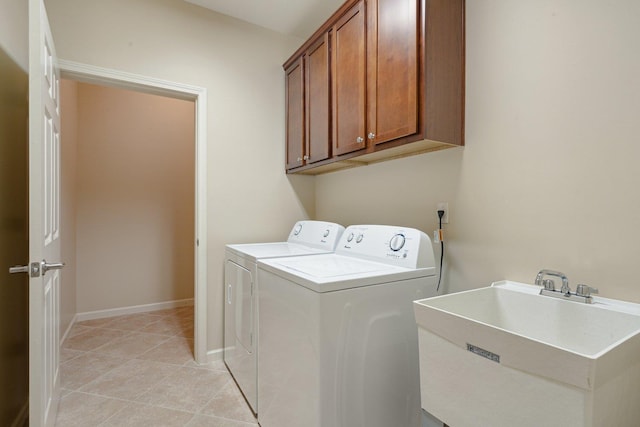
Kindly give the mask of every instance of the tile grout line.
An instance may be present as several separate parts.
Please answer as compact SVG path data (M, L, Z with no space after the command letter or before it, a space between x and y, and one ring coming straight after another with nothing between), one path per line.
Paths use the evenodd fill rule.
M96 425L103 426L123 411L133 410L137 407L156 408L191 415L184 425L191 425L199 417L223 420L249 426L257 426L257 421L252 416L254 423L248 422L239 415L233 418L215 413L204 413L205 408L225 390L233 380L226 368L222 369L215 364L197 365L193 358L193 339L190 325L193 321L193 314L172 309L161 314L142 313L138 316L127 314L127 319L132 322L138 321L143 325L132 329L118 328L118 322L126 322L122 316L115 317L108 322L95 326L76 324L71 328L82 328L72 337L84 335L88 339L92 333L100 335L102 331L118 331L120 335L94 348L83 349L63 347L71 352L71 357L63 362L66 364L84 356L97 356L124 360L119 364L114 366L99 376L75 388L63 388L67 393L62 399L73 394L91 396L108 401L121 402L125 405ZM230 375L202 405L196 405L193 411L168 406L164 403L155 404L138 400L165 382L169 386L167 379L183 368L205 372ZM163 367L159 372L166 372L150 385L146 384L143 390L136 390L136 395L131 398L124 398L84 391L82 389L100 380L115 370L133 361L146 363L151 362ZM109 354L104 352L117 341L135 335L165 338L134 356ZM177 339L176 345L185 346L191 352L191 358L185 362L177 363L151 359L143 359L142 356L149 354L173 339ZM155 324L164 333L141 331ZM250 411L244 399L241 406L243 410ZM173 360L178 360L181 356L179 350ZM234 391L239 392L234 382ZM147 323L140 319L152 320ZM82 417L75 420L82 422ZM167 325L164 329L163 322Z

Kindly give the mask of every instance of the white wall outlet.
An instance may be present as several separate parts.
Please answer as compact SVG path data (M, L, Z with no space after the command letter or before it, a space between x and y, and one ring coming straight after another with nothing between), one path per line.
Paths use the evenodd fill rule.
M444 215L442 219L442 223L444 224L448 224L449 222L449 213L448 202L439 202L438 204L437 202L436 215L436 219L438 220L437 212L440 210L444 210Z

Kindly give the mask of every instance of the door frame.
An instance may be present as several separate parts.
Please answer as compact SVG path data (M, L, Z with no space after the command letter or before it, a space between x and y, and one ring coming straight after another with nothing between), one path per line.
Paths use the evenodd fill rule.
M58 63L62 78L141 92L185 100L195 101L195 239L195 262L194 307L195 311L194 322L194 355L197 363L202 364L209 362L207 355L207 207L207 88L193 86L125 72L59 59Z

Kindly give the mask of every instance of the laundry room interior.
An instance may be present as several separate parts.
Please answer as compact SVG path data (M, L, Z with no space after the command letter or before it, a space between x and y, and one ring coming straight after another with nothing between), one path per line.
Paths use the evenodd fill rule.
M346 224L401 224L430 232L437 227L436 203L446 200L450 208L450 223L445 226L447 245L444 290L455 291L470 289L504 278L528 282L543 265L554 265L578 282L607 283L607 296L633 301L640 300L639 288L633 285L631 266L639 221L640 198L629 188L639 174L633 164L638 148L632 135L637 102L634 78L639 59L631 54L634 15L623 8L607 11L608 20L602 20L598 2L587 3L575 10L570 2L543 5L469 2L466 6L466 55L465 146L312 177L283 174L284 144L284 83L281 65L302 41L181 2L165 2L156 7L142 3L126 6L57 0L46 3L60 58L176 81L192 82L209 88L211 100L209 107L209 192L210 239L221 243L210 245L209 269L212 306L221 306L223 249L225 243L281 240L296 219L311 218ZM173 24L168 28L141 18L148 13ZM221 330L210 332L211 349L221 347ZM219 308L214 317L223 318Z
M383 253L357 252L361 263L394 263L396 254L410 264L390 267L428 274L429 291L415 290L416 300L445 297L498 285L499 291L520 292L521 283L559 293L561 283L592 306L620 302L633 330L624 329L619 342L632 341L633 349L616 348L621 361L640 348L640 292L634 269L640 232L640 144L634 135L640 115L640 26L640 2L562 1L461 0L461 113L460 142L431 144L427 138L407 143L427 147L368 161L378 150L363 148L364 156L338 154L336 142L317 170L302 152L299 167L289 165L288 141L297 130L290 130L291 89L286 72L302 46L304 54L323 27L330 43L335 42L333 15L360 3L364 14L379 4L415 3L420 32L433 9L447 0L308 0L305 8L274 0L266 6L245 1L235 7L219 0L44 0L57 55L61 62L61 248L66 268L61 272L59 336L69 364L85 350L64 347L64 341L94 326L80 322L195 305L190 364L180 361L180 369L196 369L198 363L240 387L231 393L242 414L225 409L219 393L197 407L153 403L140 395L103 395L88 382L62 392L60 419L69 421L65 398L118 400L131 406L115 406L94 425L107 425L133 406L177 412L175 425L215 425L223 419L234 425L293 426L306 419L306 397L317 407L310 427L354 427L362 414L348 413L334 425L323 422L322 410L341 415L342 407L321 397L327 383L290 368L291 383L272 381L288 367L275 363L282 345L300 345L300 356L317 354L291 337L310 325L334 331L320 320L296 320L300 312L271 293L295 283L290 298L314 316L313 308L337 303L319 287L325 279L311 280L298 262L263 259L247 248L230 255L228 246L279 242L306 244L329 272L330 253L348 257L359 235L385 246ZM0 44L24 70L28 66L27 7L17 0L1 1ZM441 419L407 418L412 427L430 425L473 426L447 410L446 403L424 390L423 377L407 401ZM574 401L595 401L573 425L604 426L614 397L570 378L571 390L586 390ZM225 324L243 325L254 358L231 367L225 358L230 346ZM231 256L238 268L234 281L251 272L249 294L232 319L224 314L233 299L225 271ZM264 328L296 323L301 327L290 335L264 335L266 360L260 361L260 305L270 317ZM476 343L459 341L472 358L505 369L509 361L505 351L496 365L496 351ZM414 371L393 370L400 376L424 375L418 335L412 328L408 363L417 364ZM158 96L154 83L197 88L207 97ZM589 328L591 312L563 317L557 328ZM628 371L615 371L610 381L640 380L640 362L630 361ZM301 123L307 126L310 91L301 72ZM300 419L265 410L288 404L300 408ZM417 317L432 320L434 311L454 309L443 300ZM329 139L337 134L337 113L329 108ZM260 366L267 370L266 400L260 399ZM91 77L93 71L125 76L123 82ZM429 262L414 254L428 238ZM270 283L266 301L260 300L260 278ZM339 227L327 237L313 222ZM417 78L424 77L429 52L424 51ZM336 389L369 395L344 384L330 383ZM301 221L309 232L300 239L294 231ZM405 332L406 319L385 325ZM550 382L561 381L555 372L539 374ZM624 396L640 399L638 387L631 387ZM126 135L128 116L140 126ZM338 93L329 79L329 106ZM249 362L249 392L241 385ZM523 320L525 330L533 329L538 318ZM107 172L105 165L117 157L120 166ZM580 284L598 295L576 294ZM127 85L126 76L150 83ZM325 365L303 365L324 373ZM502 385L497 372L487 380ZM300 385L316 380L317 390ZM600 361L604 351L585 358ZM446 222L438 217L446 203ZM601 371L614 372L610 360ZM486 425L510 425L508 419ZM338 350L326 358L346 356ZM518 425L537 425L529 418ZM335 341L346 342L338 330ZM441 343L429 334L429 344ZM348 316L336 309L334 317Z

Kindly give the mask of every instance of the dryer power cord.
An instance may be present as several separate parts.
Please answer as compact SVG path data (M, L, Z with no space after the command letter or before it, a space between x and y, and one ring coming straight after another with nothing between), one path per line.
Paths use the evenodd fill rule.
M443 217L445 212L444 210L438 210L437 212L439 219L439 229L438 231L441 248L440 266L439 275L436 292L438 292L440 287L442 276L443 261L444 253L444 243L443 239L442 220Z

